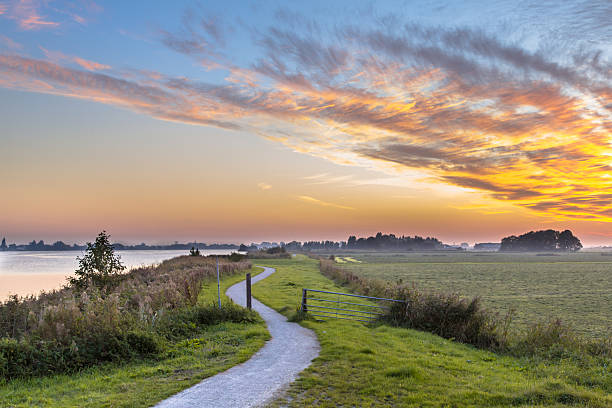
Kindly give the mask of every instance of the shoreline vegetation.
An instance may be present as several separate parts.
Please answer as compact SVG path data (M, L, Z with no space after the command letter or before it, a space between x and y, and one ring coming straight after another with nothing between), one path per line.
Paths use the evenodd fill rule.
M220 310L215 304L201 304L198 300L203 283L216 277L216 266L214 258L182 256L162 262L159 266L135 268L124 274L119 274L115 283L108 286L108 276L103 286L81 286L74 283L63 288L36 296L20 297L14 296L0 305L0 378L4 381L22 378L62 373L74 373L100 363L160 358L172 350L171 344L181 339L188 338L208 326L223 322L254 323L260 320L255 313L226 302ZM219 266L222 276L230 276L249 270L252 265L247 261L232 262L222 258Z
M165 339L162 354L143 358L135 356L131 358L97 364L79 370L71 374L52 374L7 380L0 377L0 406L16 408L44 407L48 408L85 407L92 408L106 406L133 408L143 408L148 407L197 383L202 380L246 361L263 346L270 336L263 321L256 314L254 321L235 323L230 321L212 322L202 325L187 321L178 322L179 330L172 333L169 339ZM236 308L224 293L228 287L244 279L243 272L260 273L260 269L228 270L221 269L221 296L223 309ZM181 265L185 272L195 270L203 263L208 270L211 260L204 257L185 256L167 261L163 273L172 273ZM196 307L217 308L217 285L215 273L204 280L197 302ZM151 266L146 268L154 269L160 266ZM180 332L188 333L184 338Z
M177 243L166 245L150 245L143 243L135 245L127 245L119 243L112 243L113 248L118 251L141 250L189 250L192 248L203 250L238 250L239 245L231 244L212 244L200 243L195 241L188 243ZM5 246L0 246L0 251L82 251L87 249L87 245L80 245L76 243L71 245L67 244L62 241L57 241L52 244L45 244L43 240L36 241L34 240L27 244L8 244L3 240Z

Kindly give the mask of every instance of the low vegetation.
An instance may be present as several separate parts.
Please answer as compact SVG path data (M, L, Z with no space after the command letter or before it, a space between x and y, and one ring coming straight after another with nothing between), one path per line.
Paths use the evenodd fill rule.
M612 407L612 365L609 358L557 353L549 349L552 355L522 353L518 356L495 353L444 339L429 333L384 324L366 325L356 322L331 319L324 321L304 319L301 324L315 331L321 344L321 354L290 388L285 397L275 402L275 406L301 407L306 406L334 407L341 406L471 407L476 406L499 407L558 407L567 406ZM277 268L277 272L253 287L254 295L263 302L290 317L294 317L300 302L301 288L305 287L333 291L346 291L346 287L340 286L321 274L318 261L301 256L288 260L257 260L258 264ZM537 334L538 341L542 341L548 336ZM548 331L552 338L558 337L555 333Z
M258 319L254 322L235 323L226 321L216 324L198 326L188 337L165 340L165 350L159 355L149 358L133 358L128 361L118 361L95 365L73 374L61 374L23 378L0 382L0 407L23 408L39 407L52 408L77 407L109 407L140 408L151 407L157 402L224 370L249 359L269 338L264 321ZM216 279L206 279L196 305L207 306L217 301L217 284ZM226 275L222 272L221 277L222 303L223 307L232 303L223 294L227 287L245 278L242 274ZM259 273L256 268L253 273Z
M255 251L248 251L248 258L265 259L275 259L290 258L291 256L284 247L271 247L273 248L262 249Z
M352 291L363 295L403 300L403 303L394 303L383 318L392 324L430 332L445 338L487 349L498 349L506 343L504 326L496 316L483 309L478 298L466 299L455 294L433 293L420 292L414 287L402 284L392 284L382 281L362 278L336 265L328 259L320 259L319 263L321 272L341 285L346 286Z
M580 359L612 359L612 342L609 337L604 339L584 339L568 326L557 319L536 323L520 331L510 332L511 312L503 317L484 309L478 297L466 298L454 293L434 292L421 292L414 286L401 283L391 283L380 280L364 278L336 265L328 259L319 259L320 269L323 274L353 291L365 295L403 300L403 303L394 303L384 319L392 324L430 332L439 336L486 349L520 356L527 355L538 355L548 357L574 356Z
M612 337L612 257L604 256L598 252L546 252L534 253L482 252L354 253L353 257L363 263L345 263L342 268L360 277L389 283L394 285L413 284L422 292L457 293L465 297L479 296L484 307L503 316L510 312L514 313L511 325L512 330L526 330L543 319L553 321L559 318L581 336L595 339Z
M33 376L75 372L105 362L124 361L136 358L152 358L162 355L167 349L169 342L188 337L199 331L201 327L222 322L253 322L258 319L256 315L242 308L229 304L220 310L214 306L197 303L201 289L206 280L217 275L214 260L201 257L184 256L163 262L160 266L136 268L125 274L108 274L102 279L92 280L90 275L81 275L82 282L57 291L24 298L14 296L0 305L0 377L5 381ZM243 272L251 266L248 261L220 263L223 276ZM90 281L90 285L82 285L83 281Z

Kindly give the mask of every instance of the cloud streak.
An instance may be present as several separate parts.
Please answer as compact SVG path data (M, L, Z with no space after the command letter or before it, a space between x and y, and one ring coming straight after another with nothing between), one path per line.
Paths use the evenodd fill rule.
M268 190L272 188L273 187L269 184L262 182L261 182L257 184L257 187L262 190Z
M59 22L52 21L41 15L41 10L42 4L35 0L21 0L12 2L10 7L0 5L0 14L3 14L16 21L20 28L24 30L37 30L43 28L54 28L60 26Z
M46 61L11 55L0 56L0 85L90 99L133 109L161 119L250 131L299 151L345 164L366 166L394 172L404 171L433 183L442 183L482 192L497 200L514 203L541 214L563 218L612 221L612 200L607 192L612 189L612 110L611 65L604 50L583 48L558 55L550 48L528 48L473 27L443 28L393 22L358 26L338 24L327 32L311 21L302 32L280 23L269 29L252 30L259 55L249 65L237 66L226 55L227 32L218 20L186 14L180 33L160 32L160 42L167 48L194 58L206 71L214 70L224 74L224 81L210 82L156 73L144 76L141 71L131 72L129 79L106 65L73 57L57 58ZM336 208L353 209L301 195L300 201ZM316 175L309 178L314 183L328 183L327 177ZM76 63L88 71L62 66L62 62ZM331 181L348 181L348 176Z
M355 210L355 208L351 207L324 201L308 196L302 195L296 197L297 199L302 201L308 203L314 204L320 206L346 210Z
M74 2L76 3L68 4L62 8L58 8L51 4L51 1L39 0L17 0L4 4L0 4L0 16L14 20L19 28L26 31L35 31L43 29L56 29L63 26L72 21L84 26L87 22L87 18L80 14L75 14L75 10L81 13L91 14L100 12L102 8L92 1Z

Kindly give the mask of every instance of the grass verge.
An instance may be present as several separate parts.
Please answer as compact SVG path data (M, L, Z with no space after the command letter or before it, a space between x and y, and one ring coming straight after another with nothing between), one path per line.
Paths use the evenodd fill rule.
M315 331L321 344L321 353L291 386L284 397L271 405L296 407L307 406L334 407L356 406L365 407L394 406L417 407L490 407L494 406L551 407L578 406L585 407L612 407L612 368L608 366L592 367L580 367L578 362L568 359L561 359L555 364L542 360L504 356L449 341L428 333L382 325L370 327L357 323L330 319L324 322L305 320L300 323ZM302 256L287 260L253 260L257 264L276 268L278 272L253 286L253 294L262 302L288 316L294 316L304 287L335 291L347 291L319 273L318 262Z
M134 361L124 364L106 364L89 368L72 375L58 375L11 381L0 386L0 407L148 407L206 378L247 360L270 338L263 321L253 323L223 323L206 327L194 336L174 342L160 359ZM216 303L217 289L216 281L209 281L203 287L199 295L198 302L204 304ZM227 288L245 278L241 274L221 279L222 302L230 302L224 293ZM260 272L258 267L251 272L256 273Z

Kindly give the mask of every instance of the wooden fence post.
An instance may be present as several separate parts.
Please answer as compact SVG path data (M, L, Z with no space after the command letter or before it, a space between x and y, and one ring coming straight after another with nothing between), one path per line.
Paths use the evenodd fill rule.
M249 311L252 307L251 300L251 273L247 273L246 276L246 304Z
M306 314L308 310L307 305L307 289L303 289L302 300L302 311Z

